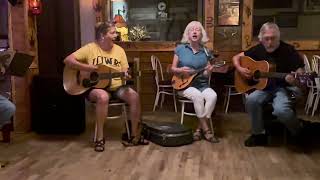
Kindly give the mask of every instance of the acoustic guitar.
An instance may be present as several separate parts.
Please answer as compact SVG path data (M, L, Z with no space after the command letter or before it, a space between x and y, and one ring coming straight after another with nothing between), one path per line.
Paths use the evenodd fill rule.
M84 77L81 72L81 71L65 66L63 74L63 85L66 92L71 95L79 95L85 92L89 89L93 87L96 88L105 88L110 85L112 77L113 78L118 77L122 77L123 79L127 76L124 72L120 72L116 71L113 69L103 65L98 65L98 69L95 71L90 73L88 77Z
M195 71L188 75L180 74L174 74L172 78L171 83L174 89L177 90L182 90L190 86L192 81L196 78L195 77L202 73L205 69L206 68L202 68L200 69ZM220 61L222 62L218 62L214 64L213 63L213 68L214 67L212 72L226 72L227 70L227 68L226 68L222 70L219 69L220 67L225 66L226 62L224 61Z
M252 79L248 79L244 77L237 71L235 71L235 86L236 90L240 93L244 93L254 89L262 90L266 87L268 82L268 78L279 78L284 79L289 73L270 72L271 68L272 69L270 64L266 61L265 60L261 61L256 61L251 58L247 56L243 56L240 61L240 65L250 70L252 74ZM313 71L312 73L298 74L293 74L295 78L299 81L299 86L302 87L309 81L314 79L317 75Z

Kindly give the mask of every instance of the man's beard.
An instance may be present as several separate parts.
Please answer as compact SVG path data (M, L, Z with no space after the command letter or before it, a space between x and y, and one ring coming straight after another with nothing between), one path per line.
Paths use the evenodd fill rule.
M265 47L265 48L268 53L272 53L273 52L279 47L280 43L279 41L278 43L271 47Z

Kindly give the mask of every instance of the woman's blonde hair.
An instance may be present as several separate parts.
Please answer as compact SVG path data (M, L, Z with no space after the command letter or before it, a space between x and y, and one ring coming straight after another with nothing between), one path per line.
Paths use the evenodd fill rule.
M181 40L181 43L188 43L189 41L188 33L191 28L195 27L199 27L201 30L202 37L201 40L201 44L203 44L209 41L209 39L205 30L200 22L196 21L191 21L186 27L184 31L183 36Z

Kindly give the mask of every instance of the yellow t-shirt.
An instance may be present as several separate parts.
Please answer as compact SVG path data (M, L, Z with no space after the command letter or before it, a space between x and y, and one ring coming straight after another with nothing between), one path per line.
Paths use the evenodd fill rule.
M96 65L104 65L114 69L117 71L121 72L125 70L129 67L126 55L124 49L119 46L115 44L114 44L112 49L109 51L105 51L98 46L95 42L86 45L79 49L73 53L78 61L89 64ZM112 78L111 84L109 88L111 89L109 90L114 90L121 86L122 85L122 81L120 77L116 77L118 78Z

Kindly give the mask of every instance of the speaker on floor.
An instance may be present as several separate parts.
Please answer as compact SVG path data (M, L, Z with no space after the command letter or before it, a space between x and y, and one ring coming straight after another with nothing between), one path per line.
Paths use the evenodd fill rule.
M74 134L78 134L84 131L85 127L85 105L84 98L80 96L73 96L69 95L64 91L62 78L51 77L47 77L35 76L32 81L31 98L32 127L35 132L40 133Z

